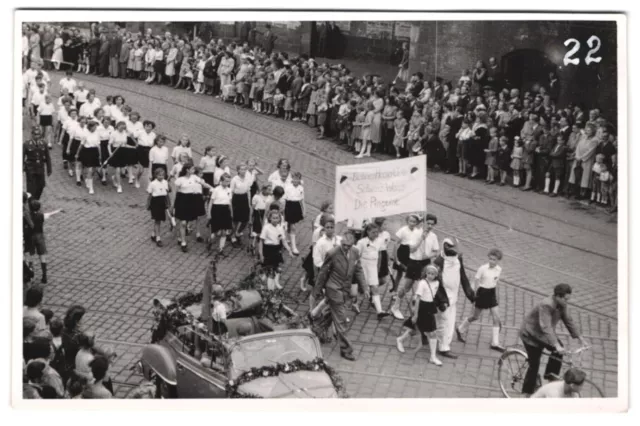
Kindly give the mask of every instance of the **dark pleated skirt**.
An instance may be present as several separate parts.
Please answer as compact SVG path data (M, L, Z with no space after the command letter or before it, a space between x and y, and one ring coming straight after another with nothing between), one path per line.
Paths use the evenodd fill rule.
M232 196L233 220L236 222L249 222L250 215L249 194L235 194L235 192Z
M233 230L231 207L230 205L225 205L213 204L211 208L211 221L210 225L212 234L219 231Z

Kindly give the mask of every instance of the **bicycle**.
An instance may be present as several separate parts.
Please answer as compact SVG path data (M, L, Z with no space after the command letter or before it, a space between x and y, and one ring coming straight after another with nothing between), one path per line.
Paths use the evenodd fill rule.
M522 387L527 370L529 366L527 353L519 348L511 347L503 353L498 362L498 378L503 395L507 398L521 398L526 396L522 392ZM585 346L572 351L566 351L562 362L567 369L575 366L579 368L582 362L582 354L592 346ZM586 378L579 394L579 398L605 398L604 392L594 383ZM542 384L542 377L538 373L536 391ZM545 350L542 354L552 357L551 353ZM560 377L555 380L562 380ZM577 356L577 360L573 359Z

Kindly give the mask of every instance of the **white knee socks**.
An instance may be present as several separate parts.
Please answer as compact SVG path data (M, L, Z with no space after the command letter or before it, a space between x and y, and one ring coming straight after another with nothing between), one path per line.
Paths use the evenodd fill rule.
M551 179L548 177L546 177L545 180L545 187L544 192L547 193L549 192L549 190Z
M381 300L381 299L380 295L376 295L378 294L372 296L372 300L377 313L382 313Z
M498 326L499 327L494 326L493 328L492 326L492 345L497 346L499 346L499 337L500 327Z

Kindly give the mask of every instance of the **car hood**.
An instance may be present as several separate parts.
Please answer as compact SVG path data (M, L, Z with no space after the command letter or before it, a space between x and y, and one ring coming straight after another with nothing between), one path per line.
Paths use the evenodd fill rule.
M263 398L337 398L337 393L328 374L322 371L318 372L308 371L300 371L292 373L283 374L273 377L259 378L239 386L238 391L242 394L247 394L256 395Z

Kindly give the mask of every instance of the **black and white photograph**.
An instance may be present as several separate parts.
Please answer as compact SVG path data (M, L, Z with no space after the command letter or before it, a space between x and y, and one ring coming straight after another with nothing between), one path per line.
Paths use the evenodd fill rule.
M527 399L582 398L584 410L626 409L628 402L627 141L627 23L624 13L580 14L369 12L136 11L16 10L14 16L14 116L13 247L14 251L13 316L12 403L23 407L42 399L191 400L248 399L452 400L537 404Z

